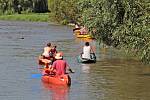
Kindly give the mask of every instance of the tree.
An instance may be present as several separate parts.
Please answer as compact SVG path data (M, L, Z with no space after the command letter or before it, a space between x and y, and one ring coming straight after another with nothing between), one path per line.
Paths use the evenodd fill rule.
M136 56L138 56L143 62L150 63L150 32L149 28L150 16L149 10L150 4L149 6L148 0L81 0L79 3L78 8L80 8L81 15L81 19L79 21L88 27L91 32L96 39L108 45L111 45L115 47L121 48L125 48L126 50L136 52Z
M52 19L54 19L58 22L60 22L64 24L71 22L69 21L73 21L75 20L77 16L77 11L78 13L76 4L78 0L49 0L49 11L50 9Z
M48 12L48 1L46 0L0 0L0 8L1 8L3 13L6 12L17 13L15 12L20 13L21 13L21 11L27 12L25 13L32 12L41 13Z
M34 0L34 12L41 13L49 12L48 11L48 1L46 0Z

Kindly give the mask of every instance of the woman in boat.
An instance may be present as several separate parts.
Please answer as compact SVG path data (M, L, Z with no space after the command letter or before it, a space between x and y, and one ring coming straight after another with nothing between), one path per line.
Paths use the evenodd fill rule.
M46 59L50 59L50 54L52 49L51 44L52 43L47 43L47 45L48 46L44 47L44 53L43 51L42 56Z
M87 59L91 59L90 54L95 52L93 50L92 48L89 43L90 42L85 42L85 46L83 48L83 52L81 56L83 57L81 58Z
M55 75L62 75L67 74L67 70L69 70L72 74L73 72L70 68L68 64L64 59L63 61L63 53L59 52L60 53L57 53L55 57L56 61L54 61L51 67L51 71L55 73Z
M48 67L50 63L51 65L52 61L50 55L51 49L52 51L51 43L47 43L47 45L48 46L44 47L44 51L40 57L39 55L39 64L45 65L45 67Z

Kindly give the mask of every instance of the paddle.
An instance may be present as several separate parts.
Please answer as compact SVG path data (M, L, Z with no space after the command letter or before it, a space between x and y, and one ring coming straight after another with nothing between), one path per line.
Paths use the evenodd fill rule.
M33 74L32 73L31 78L41 78L42 76L42 74Z
M68 69L70 73L74 73L76 72L71 69Z

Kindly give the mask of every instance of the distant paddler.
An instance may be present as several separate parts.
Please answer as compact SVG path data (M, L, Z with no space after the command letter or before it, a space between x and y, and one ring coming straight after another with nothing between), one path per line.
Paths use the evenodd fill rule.
M88 34L88 30L85 26L81 26L80 33L79 35L87 35Z
M75 23L75 29L74 27L73 32L77 31L81 29L79 24L77 23Z

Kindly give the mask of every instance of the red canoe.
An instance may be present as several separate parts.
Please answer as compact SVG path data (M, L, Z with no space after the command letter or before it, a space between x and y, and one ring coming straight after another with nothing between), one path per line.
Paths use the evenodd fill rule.
M42 76L42 81L49 84L61 85L65 86L63 85L68 86L72 85L71 84L71 79L69 75L67 74L59 76L54 76L46 75Z

